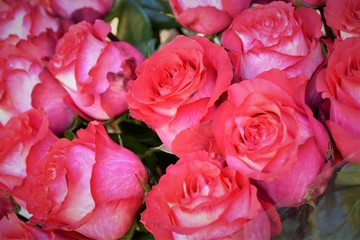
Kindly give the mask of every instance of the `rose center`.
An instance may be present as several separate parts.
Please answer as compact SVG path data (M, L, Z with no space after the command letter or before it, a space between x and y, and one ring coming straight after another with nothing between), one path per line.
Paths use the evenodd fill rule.
M277 121L269 114L262 114L252 117L245 117L237 118L235 121L239 134L238 136L241 144L238 144L238 150L241 151L245 145L248 150L254 151L259 150L273 143L278 135L278 129L279 127Z

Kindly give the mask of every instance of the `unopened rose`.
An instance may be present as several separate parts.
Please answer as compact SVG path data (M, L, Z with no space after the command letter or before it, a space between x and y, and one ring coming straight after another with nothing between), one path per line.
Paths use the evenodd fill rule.
M203 37L196 37L190 38L183 36L179 36L155 53L142 64L137 70L138 78L129 84L128 102L131 116L145 122L155 130L165 145L170 149L174 137L180 132L204 120L208 119L216 105L215 103L230 84L233 75L231 63L225 50L220 46L211 42L207 39Z
M150 232L154 235L155 239L270 239L272 225L270 221L270 216L266 213L257 196L257 189L250 183L248 178L243 176L238 172L230 168L223 169L218 161L205 152L198 152L184 156L174 165L169 166L157 185L153 187L146 197L146 209L141 215L141 221ZM276 213L272 216L275 223L278 218Z
M80 114L85 118L101 120L107 120L116 116L126 111L128 107L126 99L127 87L128 82L136 78L134 70L144 59L141 53L127 42L110 42L106 40L107 35L111 29L110 25L101 20L97 20L93 25L84 21L71 26L68 31L58 42L56 48L56 52L49 64L49 69L53 75L63 86L70 96L66 101Z
M79 21L85 20L89 22L93 22L97 19L103 18L110 10L113 4L114 0L79 0L75 1L69 0L48 0L49 7L53 12L62 18L70 19L76 22L81 22Z
M327 67L317 79L317 86L323 97L330 100L330 116L327 125L334 140L338 148L342 154L345 160L360 163L360 127L359 123L360 115L360 74L359 70L360 66L360 37L354 37L345 40L336 46L334 52L330 55Z
M77 131L77 137L71 141L67 139L61 139L57 141L43 158L29 159L32 164L27 166L28 174L22 185L13 191L13 195L32 216L29 220L35 224L39 224L44 229L56 229L73 230L93 239L117 239L128 231L143 200L144 192L140 182L145 184L147 180L146 171L141 161L135 154L112 141L101 123L93 121L89 123L88 128Z
M324 13L326 20L327 24L331 27L336 35L339 39L343 40L349 37L360 36L360 22L359 17L360 5L360 1L356 0L344 0L340 1L336 0L327 0L326 5L324 9Z
M288 76L293 76L304 74L310 78L312 74L324 58L320 46L319 39L322 35L321 28L321 21L320 16L314 9L302 7L295 10L291 3L287 3L277 1L264 5L260 5L246 10L236 16L228 30L223 33L221 40L225 48L229 49L229 54L234 66L235 76L239 79L251 79L262 72L275 68L286 71Z
M287 78L284 72L277 70L273 70L264 73L251 80L245 80L230 87L228 91L228 100L221 104L214 115L213 130L219 147L226 158L227 164L249 177L256 180L257 185L261 187L274 201L279 206L298 206L306 201L309 186L320 174L325 164L325 159L329 141L327 133L321 123L315 119L311 110L305 103L305 88L307 79L303 75L295 78Z
M2 142L0 146L0 188L10 192L13 188L22 184L23 180L27 175L28 166L30 159L38 159L45 155L48 149L57 139L55 135L48 128L49 124L44 111L32 109L10 119L4 127L0 127L0 138Z
M184 26L196 32L203 33L209 35L217 33L223 30L229 26L233 18L238 14L245 9L249 7L250 3L250 0L231 0L209 1L194 1L174 0L170 0L169 3L172 9L177 21Z

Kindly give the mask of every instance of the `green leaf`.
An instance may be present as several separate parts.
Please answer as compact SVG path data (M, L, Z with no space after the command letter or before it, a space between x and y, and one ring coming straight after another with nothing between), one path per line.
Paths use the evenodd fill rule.
M137 221L134 221L127 233L120 238L118 239L121 240L132 240L134 236L137 225Z
M159 0L135 0L143 9L145 11L149 18L151 22L154 29L164 29L177 28L180 26L176 21L175 17L173 15L172 10L168 2L169 1Z
M68 128L69 131L74 131L78 129L83 122L84 120L79 116L75 116L71 124Z
M156 40L157 39L153 38L148 41L137 45L137 49L141 52L142 52L146 59L147 58L149 57L155 52L156 48Z
M106 21L110 21L114 18L118 18L117 33L116 35L120 41L126 41L132 44L136 47L146 56L143 45L147 45L147 42L153 39L153 35L152 28L150 20L145 12L135 1L129 0L120 0L115 3L113 10L105 18Z
M356 186L356 185L360 186L360 164L350 163L348 163L338 172L336 177L335 184L338 186Z
M316 207L309 217L309 224L306 233L306 239L358 239L360 235L360 186L354 186L335 190L324 195L317 204Z
M154 238L154 237L144 226L141 222L138 222L135 234L133 239L140 240L153 240ZM146 205L142 206L145 207L145 206Z
M166 153L172 154L172 153L166 146L162 144L163 145L161 145L152 149L157 150L158 150L162 151Z
M76 135L76 134L70 131L65 131L64 134L64 138L68 139L69 140L73 140Z
M121 8L124 1L125 0L115 0L113 6L108 14L104 17L104 21L109 22L113 19L117 17L119 14Z

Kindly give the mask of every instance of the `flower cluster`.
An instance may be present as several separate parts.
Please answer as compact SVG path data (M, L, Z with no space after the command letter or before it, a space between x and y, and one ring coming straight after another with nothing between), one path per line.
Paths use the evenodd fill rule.
M314 205L325 191L338 166L360 163L360 70L360 3L356 0L310 0L294 1L246 0L196 1L170 0L165 3L154 0L147 3L105 0L68 2L55 0L2 0L0 4L0 135L0 239L116 239L123 236L132 237L138 232L146 233L157 239L269 239L282 233L282 222L279 209L300 207L306 204ZM150 25L151 4L163 10L167 8L174 18L169 26L163 27L162 15ZM166 41L157 42L150 32L150 27L159 34L164 29L175 31L175 36ZM126 16L137 11L143 20L136 32ZM129 128L140 129L135 137L131 138ZM157 160L156 151L166 151L163 159Z

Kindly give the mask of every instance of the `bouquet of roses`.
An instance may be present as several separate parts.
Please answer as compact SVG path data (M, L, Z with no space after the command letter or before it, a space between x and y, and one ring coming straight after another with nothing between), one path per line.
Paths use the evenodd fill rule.
M34 0L0 0L0 9L0 150L0 239L250 239L359 238L360 212L360 23L360 2L356 0L285 0L281 1L251 0L188 1L178 0L102 0L86 1Z

